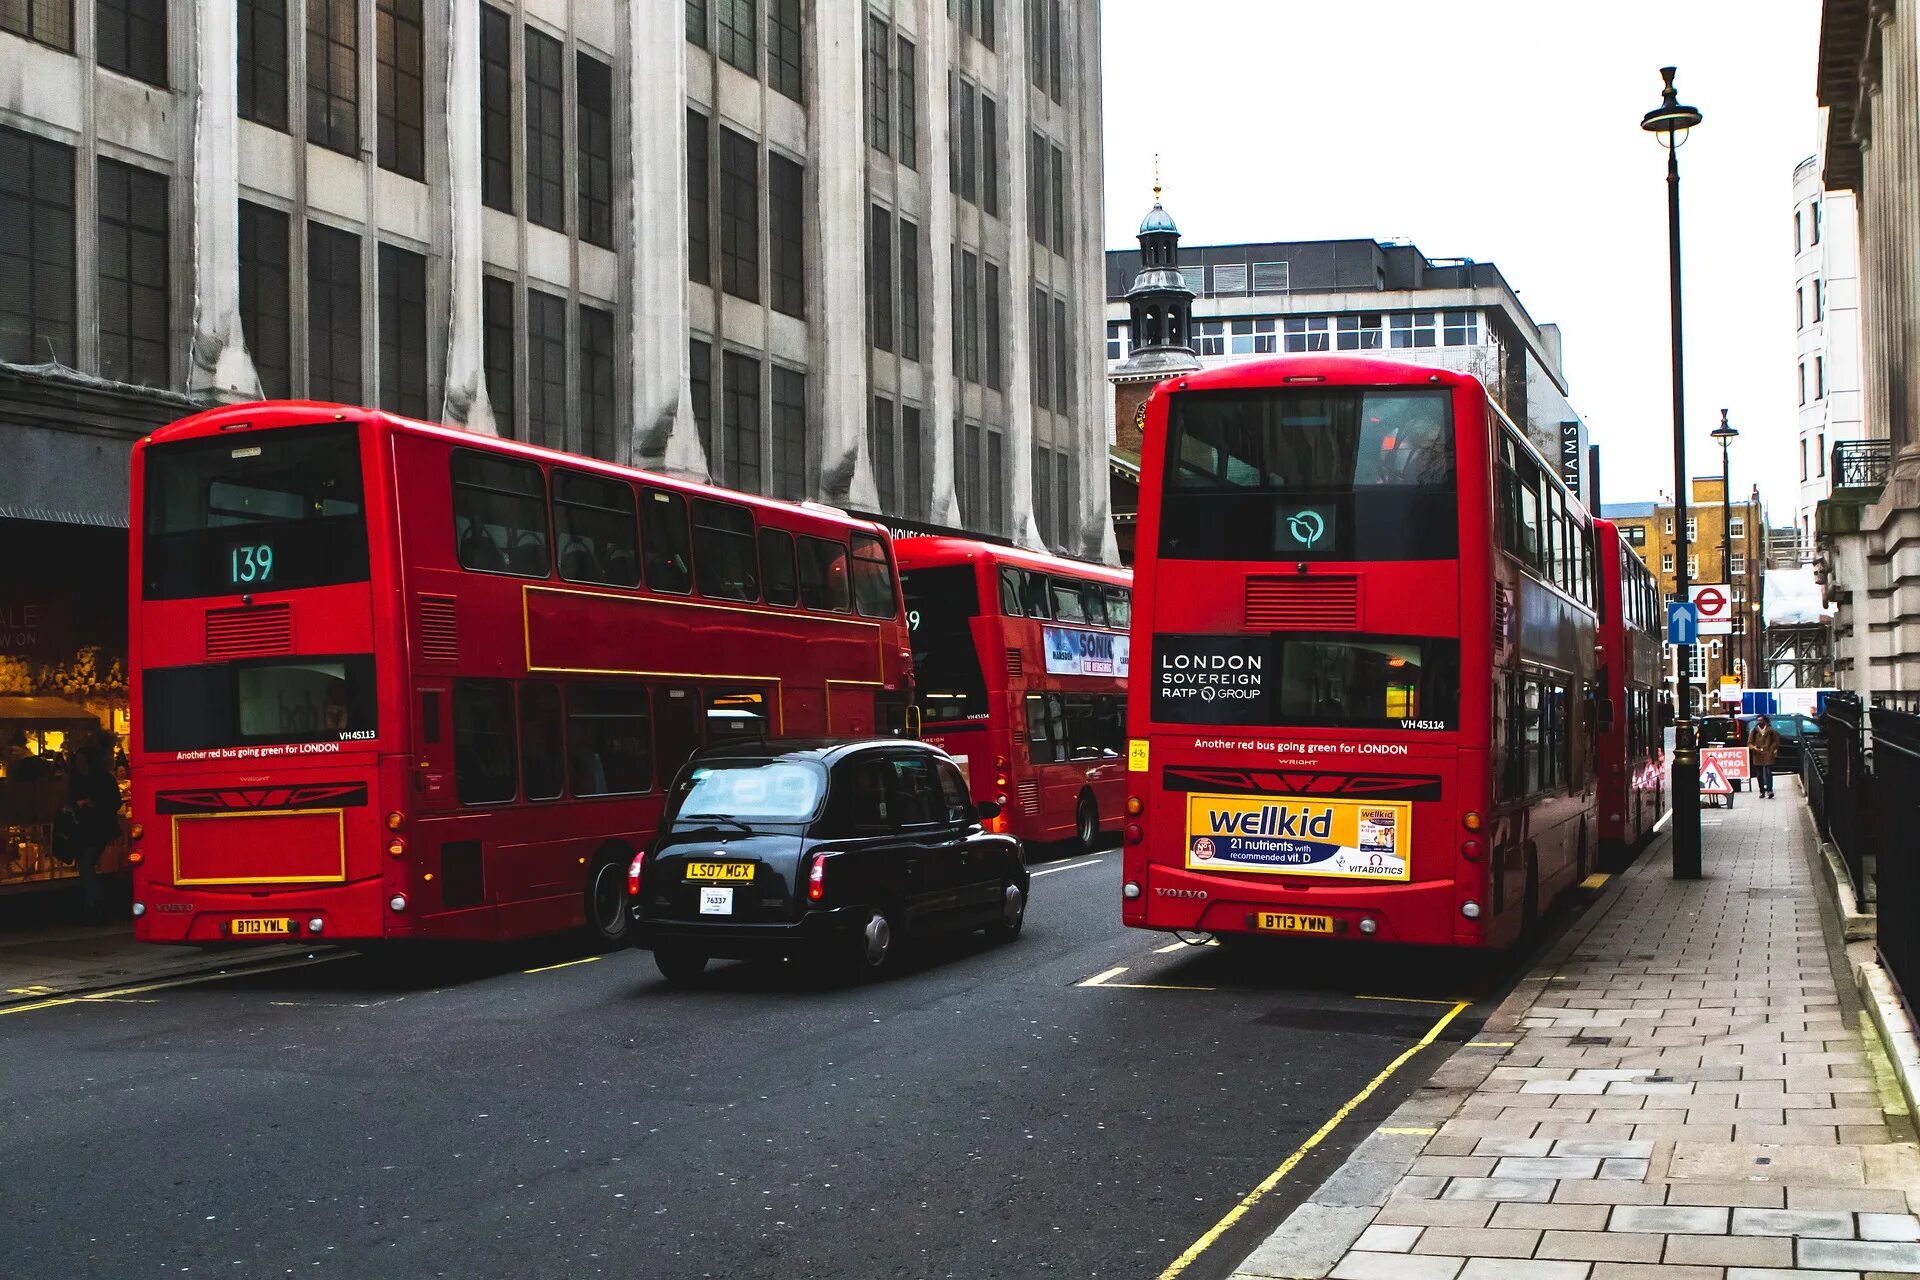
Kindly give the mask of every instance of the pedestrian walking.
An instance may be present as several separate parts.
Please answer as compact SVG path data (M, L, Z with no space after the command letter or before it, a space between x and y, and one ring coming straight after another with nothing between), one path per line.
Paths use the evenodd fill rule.
M1757 719L1749 736L1748 745L1753 772L1762 798L1774 798L1773 769L1781 748L1781 736L1765 715Z
M89 917L96 915L103 904L103 894L98 881L97 867L100 856L119 834L120 793L118 783L107 766L104 754L96 744L85 744L68 753L67 802L55 826L56 855L64 860L69 853L79 875L84 910Z

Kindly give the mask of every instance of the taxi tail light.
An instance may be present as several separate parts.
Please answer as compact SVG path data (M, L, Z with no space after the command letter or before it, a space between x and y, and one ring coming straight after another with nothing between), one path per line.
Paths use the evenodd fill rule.
M824 897L825 892L826 854L816 853L811 857L807 878L807 897L810 902L820 902Z
M630 898L637 898L641 890L642 875L645 852L634 855L630 862L627 872L627 893Z

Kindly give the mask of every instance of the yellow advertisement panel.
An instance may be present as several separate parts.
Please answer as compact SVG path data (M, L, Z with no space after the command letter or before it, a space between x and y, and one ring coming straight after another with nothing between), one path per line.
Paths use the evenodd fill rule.
M1412 804L1405 801L1369 801L1288 796L1188 794L1186 866L1191 869L1322 876L1398 882L1409 880Z

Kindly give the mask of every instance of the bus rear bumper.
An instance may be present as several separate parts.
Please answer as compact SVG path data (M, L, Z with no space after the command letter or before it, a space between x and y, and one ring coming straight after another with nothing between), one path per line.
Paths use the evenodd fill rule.
M233 943L237 944L304 943L375 940L412 934L410 923L388 909L380 880L348 884L275 886L249 886L245 891L211 890L156 884L136 884L135 940L165 944Z
M1273 878L1209 875L1154 864L1148 869L1144 928L1230 934L1321 937L1418 945L1483 946L1483 932L1474 920L1463 918L1456 903L1457 885L1451 880L1390 884L1341 882L1313 883L1292 877L1284 886ZM1297 918L1291 922L1262 921L1268 913ZM1277 930L1261 925L1286 922L1297 927Z

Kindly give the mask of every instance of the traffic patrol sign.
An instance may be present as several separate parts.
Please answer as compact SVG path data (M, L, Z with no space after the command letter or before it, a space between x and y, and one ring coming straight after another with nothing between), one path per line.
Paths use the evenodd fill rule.
M1709 761L1702 765L1700 775L1700 792L1704 795L1732 795L1731 783L1721 769L1716 763Z
M1667 604L1668 623L1667 632L1667 643L1671 645L1689 645L1697 643L1699 628L1698 614L1693 604L1674 601Z
M1698 622L1698 633L1704 635L1719 635L1730 634L1733 605L1731 592L1725 584L1708 583L1689 587L1690 601L1696 610Z

